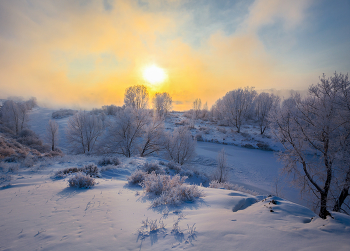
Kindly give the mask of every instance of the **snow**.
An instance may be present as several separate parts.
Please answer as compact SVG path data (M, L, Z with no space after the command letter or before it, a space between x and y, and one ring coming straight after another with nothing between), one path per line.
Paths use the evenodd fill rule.
M277 249L290 250L350 250L350 217L342 214L333 213L335 219L322 220L307 208L276 197L271 197L253 196L239 192L219 189L201 188L206 196L191 203L185 203L177 207L150 207L152 199L142 192L140 186L129 186L125 180L111 179L107 178L97 179L97 184L92 189L80 189L68 187L67 180L51 180L53 170L71 164L58 162L46 169L34 172L29 170L21 170L11 186L1 189L1 222L0 233L1 239L0 250L7 250L140 250L261 250ZM152 231L142 228L142 221L151 220L163 221L165 227ZM181 234L173 231L173 224L178 221ZM189 231L194 224L195 233ZM276 200L276 205L270 202Z
M56 171L71 167L80 167L92 163L96 163L103 157L99 156L69 155L39 162L29 168L22 167L11 173L12 179L9 186L7 181L1 184L0 193L0 250L184 250L350 250L350 217L344 214L332 212L334 218L320 219L314 212L302 205L297 189L287 186L288 178L279 174L282 166L275 158L273 152L206 142L197 142L197 156L191 165L183 168L191 171L196 170L210 176L216 168L216 155L224 147L227 154L227 161L230 167L230 182L255 191L261 195L255 196L238 191L200 187L205 196L177 206L164 206L151 207L152 203L157 197L144 192L140 186L128 184L127 177L140 168L147 162L165 161L159 156L145 158L135 157L130 158L120 157L121 165L101 169L102 178L95 178L96 185L89 189L69 188L68 181L71 176L61 179L53 178ZM45 128L53 110L39 107L31 113L30 127L41 136L45 133ZM68 118L54 120L60 124L61 139L58 146L65 150L64 131ZM276 193L274 189L277 178L281 184L278 189L283 198L267 196ZM200 183L204 180L198 176L187 179L188 183ZM169 131L174 127L168 124ZM216 137L216 132L211 136Z

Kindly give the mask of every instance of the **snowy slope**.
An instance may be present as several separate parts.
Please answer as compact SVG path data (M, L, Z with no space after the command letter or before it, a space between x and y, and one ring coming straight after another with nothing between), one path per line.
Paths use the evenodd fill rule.
M52 180L51 176L55 170L72 165L72 161L64 162L58 161L47 164L42 170L24 169L17 174L11 185L0 190L1 201L0 208L1 225L0 230L0 250L184 250L346 250L350 250L350 217L334 213L334 219L322 220L307 208L276 197L258 197L234 191L206 188L202 188L206 196L191 203L186 203L178 207L161 207L151 208L151 199L143 193L140 187L128 185L124 177L118 180L118 176L98 179L98 184L91 189L79 189L67 187L67 180ZM159 220L166 226L151 232L142 222L156 220L159 228ZM177 221L179 229L173 226ZM132 165L124 165L125 170ZM116 174L124 172L116 169Z
M5 175L12 175L11 185L6 185L8 181L2 183L0 190L0 250L187 250L350 250L350 217L342 214L332 213L335 219L322 220L310 210L293 202L304 203L300 199L297 190L286 185L288 178L279 175L282 165L275 160L272 152L206 142L197 142L197 157L187 170L196 170L210 176L215 169L217 152L224 147L227 154L227 161L231 169L229 181L254 191L262 195L254 196L237 191L207 188L201 187L206 196L178 206L162 206L151 209L152 198L145 194L139 186L129 186L125 178L146 162L162 160L161 156L148 158L121 158L122 164L115 168L102 173L102 178L96 179L97 185L90 189L78 189L68 187L67 179L52 179L53 174L58 170L69 167L80 167L88 163L96 163L101 157L96 156L68 155L62 158L40 161L30 168L21 168ZM53 110L39 107L30 113L30 128L42 137L45 133L45 128ZM60 124L60 147L65 151L67 144L64 137L64 130L67 124L68 118L55 120ZM275 187L276 180L279 181L278 192L287 200L276 197L265 197L269 194L276 194ZM150 231L150 224L156 220L158 230ZM190 177L189 182L201 183ZM171 131L174 126L168 125Z

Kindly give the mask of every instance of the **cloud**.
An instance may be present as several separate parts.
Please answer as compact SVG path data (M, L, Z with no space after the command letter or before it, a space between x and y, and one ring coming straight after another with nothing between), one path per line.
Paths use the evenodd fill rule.
M144 84L141 71L146 65L155 64L167 70L168 80L162 87L151 89L151 94L157 91L168 91L177 102L174 109L188 109L196 97L210 105L227 92L235 88L254 85L258 88L277 88L281 85L293 85L298 81L302 84L309 80L309 75L288 68L283 64L283 60L271 53L260 33L264 27L282 23L284 31L290 31L290 37L305 19L306 11L311 2L299 0L294 1L256 0L249 7L246 1L238 1L222 6L215 1L204 1L202 5L197 1L154 0L142 1L121 0L87 1L50 0L46 1L37 0L25 1L0 1L0 87L2 95L36 96L39 100L58 106L75 106L85 108L90 108L108 104L122 105L124 92L129 85ZM199 21L209 19L208 23L203 24Z
M307 8L311 6L312 0L295 0L291 1L277 0L256 0L251 6L249 16L245 23L247 31L252 32L256 32L256 30L266 25L270 25L274 23L282 21L284 25L285 29L293 29L302 23L305 17L305 12Z

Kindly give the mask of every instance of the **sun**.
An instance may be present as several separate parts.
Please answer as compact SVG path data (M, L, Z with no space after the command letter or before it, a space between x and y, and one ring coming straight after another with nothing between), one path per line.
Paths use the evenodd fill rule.
M155 65L153 65L145 67L142 73L143 79L153 85L159 85L164 82L167 78L167 74L166 74L165 70Z

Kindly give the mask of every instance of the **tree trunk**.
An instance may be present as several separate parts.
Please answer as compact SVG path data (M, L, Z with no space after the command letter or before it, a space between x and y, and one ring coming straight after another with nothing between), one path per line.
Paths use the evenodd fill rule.
M342 190L340 195L336 201L335 205L334 206L333 211L340 212L341 207L345 200L349 194L350 182L350 167L346 175L345 184Z
M331 215L327 209L327 193L321 193L321 203L320 212L319 214L320 218L325 219L326 219L328 215L331 216Z
M340 212L341 207L345 200L349 194L349 186L343 188L340 195L336 201L335 205L334 206L333 211L338 212Z

